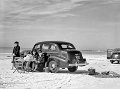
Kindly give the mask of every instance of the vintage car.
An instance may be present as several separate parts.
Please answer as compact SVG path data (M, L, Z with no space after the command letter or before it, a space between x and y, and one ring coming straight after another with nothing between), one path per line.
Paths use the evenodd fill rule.
M112 64L115 62L120 63L120 48L115 48L117 49L108 49L107 52L107 59L109 59Z
M36 50L41 53L43 54L47 54L45 55L49 57L44 57L46 61L47 60L45 64L45 67L47 67L49 71L53 73L58 72L59 68L66 69L64 68L69 68L67 69L71 72L75 72L77 70L78 66L84 66L88 64L86 61L86 59L84 59L81 52L77 50L76 49L73 44L69 43L70 42L56 41L43 41L45 42L40 42L36 43L31 51L32 54L34 50ZM24 55L24 52L21 54Z

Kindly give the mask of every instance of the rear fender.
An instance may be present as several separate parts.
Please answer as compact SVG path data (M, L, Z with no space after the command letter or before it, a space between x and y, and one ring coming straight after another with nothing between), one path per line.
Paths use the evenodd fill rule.
M82 58L84 59L79 59L78 62L81 63L85 63L86 62L86 58Z
M46 62L46 67L48 67L50 61L52 61L52 60L57 62L59 67L59 68L63 68L67 67L67 61L61 58L54 56L50 56L47 63Z

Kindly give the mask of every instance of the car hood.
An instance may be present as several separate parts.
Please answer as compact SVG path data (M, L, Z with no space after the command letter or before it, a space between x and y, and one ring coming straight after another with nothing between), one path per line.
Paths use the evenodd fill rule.
M117 54L118 53L112 55L113 60L114 59L120 59L120 54L119 53Z

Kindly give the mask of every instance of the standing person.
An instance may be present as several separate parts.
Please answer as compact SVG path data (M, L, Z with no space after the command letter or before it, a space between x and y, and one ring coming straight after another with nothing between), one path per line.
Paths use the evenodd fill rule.
M13 58L12 63L14 64L14 61L15 57L20 57L20 49L19 42L17 41L13 43L15 44L13 45L15 45L13 49L13 53L11 54L13 54ZM13 66L14 66L15 65L13 65ZM13 70L13 67L12 68Z

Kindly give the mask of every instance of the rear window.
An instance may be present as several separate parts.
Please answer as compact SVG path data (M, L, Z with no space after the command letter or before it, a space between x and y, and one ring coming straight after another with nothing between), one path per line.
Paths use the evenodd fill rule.
M75 49L75 47L71 44L60 44L60 47L63 49Z

